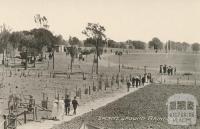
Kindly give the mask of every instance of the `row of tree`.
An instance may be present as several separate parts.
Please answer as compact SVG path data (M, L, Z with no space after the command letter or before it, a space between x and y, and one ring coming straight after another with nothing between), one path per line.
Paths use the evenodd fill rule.
M49 27L47 19L45 16L40 16L39 14L35 16L34 15L34 19L35 23L39 25L38 29L35 28L29 31L17 31L11 32L11 29L5 25L0 26L0 53L3 53L3 57L2 64L6 63L5 62L5 53L7 58L9 53L11 57L15 59L16 58L15 54L11 55L12 51L14 54L17 49L20 53L20 57L17 57L25 60L25 69L27 69L27 63L30 56L30 58L34 57L34 65L35 67L36 56L41 55L42 59L43 57L43 52L50 52L49 57L53 57L53 62L54 62L54 52L57 47L59 44L66 45L67 43L62 37L61 35L57 36L52 34L52 32L48 30ZM98 73L98 58L100 58L101 53L99 49L100 48L102 48L106 37L104 33L105 32L105 28L99 24L93 23L88 23L87 27L84 29L82 33L88 37L87 40L92 39L94 47L95 48L94 52L96 53L96 59L94 59L97 63L97 68L96 72ZM68 42L70 43L70 46L66 47L65 49L71 57L71 70L72 68L72 64L75 57L77 57L77 53L78 49L77 49L76 45L80 45L80 42L78 38L74 37L70 37ZM83 51L82 55L83 54L87 54L93 52L93 50L91 51ZM54 67L54 63L53 63L53 67Z
M7 57L11 57L15 58L15 53L14 53L16 49L20 52L21 57L19 58L24 59L25 59L29 57L34 57L34 58L39 55L41 55L42 58L43 56L43 52L47 51L46 50L50 53L55 46L56 45L65 43L65 40L60 35L58 36L52 34L48 29L42 28L37 29L33 29L29 31L17 31L11 32L11 30L6 25L2 25L1 27L0 34L0 53L3 53L3 59L2 61L3 65L5 61L4 59L5 53Z
M195 43L191 44L186 42L166 41L168 42L164 43L163 42L159 40L161 39L155 37L150 41L147 43L142 41L136 40L129 40L122 42L117 42L111 39L103 40L99 46L100 47L116 48L120 48L127 49L125 48L132 49L139 49L143 50L149 48L149 49L153 49L158 51L159 50L172 51L180 51L185 52L189 50L191 48L191 50L195 51L199 51L198 47L192 47L194 45L199 43ZM83 47L95 47L95 43L96 43L95 39L91 38L86 38L83 42L76 37L70 37L68 41L70 44L71 45L75 45Z
M88 23L86 27L81 33L87 37L83 42L76 37L69 37L68 41L64 40L61 35L55 35L47 29L49 28L47 17L38 15L34 16L34 20L37 25L39 25L39 28L35 28L31 30L27 31L17 31L11 32L11 29L5 25L0 26L0 53L3 53L3 64L4 62L4 53L8 54L17 49L21 52L21 58L26 60L26 68L27 66L27 57L34 57L34 64L35 62L35 57L39 55L42 57L43 53L45 50L52 53L54 58L54 53L56 46L60 44L65 45L69 44L66 50L71 57L71 68L74 59L77 55L78 50L83 54L96 53L95 62L96 60L97 66L96 70L98 74L98 59L102 53L104 47L113 48L144 49L142 50L149 48L157 51L160 50L164 50L169 51L173 50L180 51L187 51L191 47L193 51L199 51L200 47L198 43L191 44L184 42L182 43L173 41L169 41L166 43L164 43L157 38L156 37L147 43L140 41L132 40L128 40L124 42L117 42L113 40L106 37L105 33L106 29L101 25L97 23ZM80 47L81 46L89 47L93 47L94 49L90 51L86 50L80 51L76 46Z

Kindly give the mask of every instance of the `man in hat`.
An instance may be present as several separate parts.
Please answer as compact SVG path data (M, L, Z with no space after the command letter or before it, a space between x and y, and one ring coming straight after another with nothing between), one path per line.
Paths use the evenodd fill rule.
M69 115L70 111L70 105L71 99L70 101L69 95L66 95L64 102L65 104L65 109L66 115Z

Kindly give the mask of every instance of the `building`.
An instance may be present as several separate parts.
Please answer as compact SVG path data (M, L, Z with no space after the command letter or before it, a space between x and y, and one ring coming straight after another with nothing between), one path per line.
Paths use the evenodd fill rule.
M55 51L58 52L65 52L65 45L61 44L62 45L56 45L55 47Z

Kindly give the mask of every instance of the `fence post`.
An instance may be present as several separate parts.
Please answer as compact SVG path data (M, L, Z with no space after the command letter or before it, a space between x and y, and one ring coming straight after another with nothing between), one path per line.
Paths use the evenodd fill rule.
M35 108L31 109L33 110L33 121L35 121Z
M177 78L177 84L179 84L179 78Z
M46 109L48 109L48 96L46 99L47 102Z
M111 90L113 90L113 78L111 78Z
M106 80L104 89L106 92L107 82Z
M91 90L89 85L89 96L91 93L90 89Z
M79 92L80 96L80 100L81 98L81 87L79 90L80 94Z
M27 119L26 118L26 111L24 111L24 123L26 124Z
M12 71L10 69L10 73L9 77L12 77Z
M4 129L7 129L7 118L5 114L4 117Z
M78 95L77 84L76 86L76 93L75 91L76 95L76 96L80 96Z
M99 90L99 80L96 82L98 82L97 85L97 93Z
M37 120L37 107L35 107L35 120Z
M83 74L83 80L85 80L85 73L83 72L82 76Z
M52 78L55 78L56 76L55 71L53 71L52 74Z

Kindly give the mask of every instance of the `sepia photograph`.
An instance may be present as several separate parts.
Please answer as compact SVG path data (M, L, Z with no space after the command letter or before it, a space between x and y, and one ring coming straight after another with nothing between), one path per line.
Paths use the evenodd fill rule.
M0 129L200 129L200 11L200 0L0 0Z

